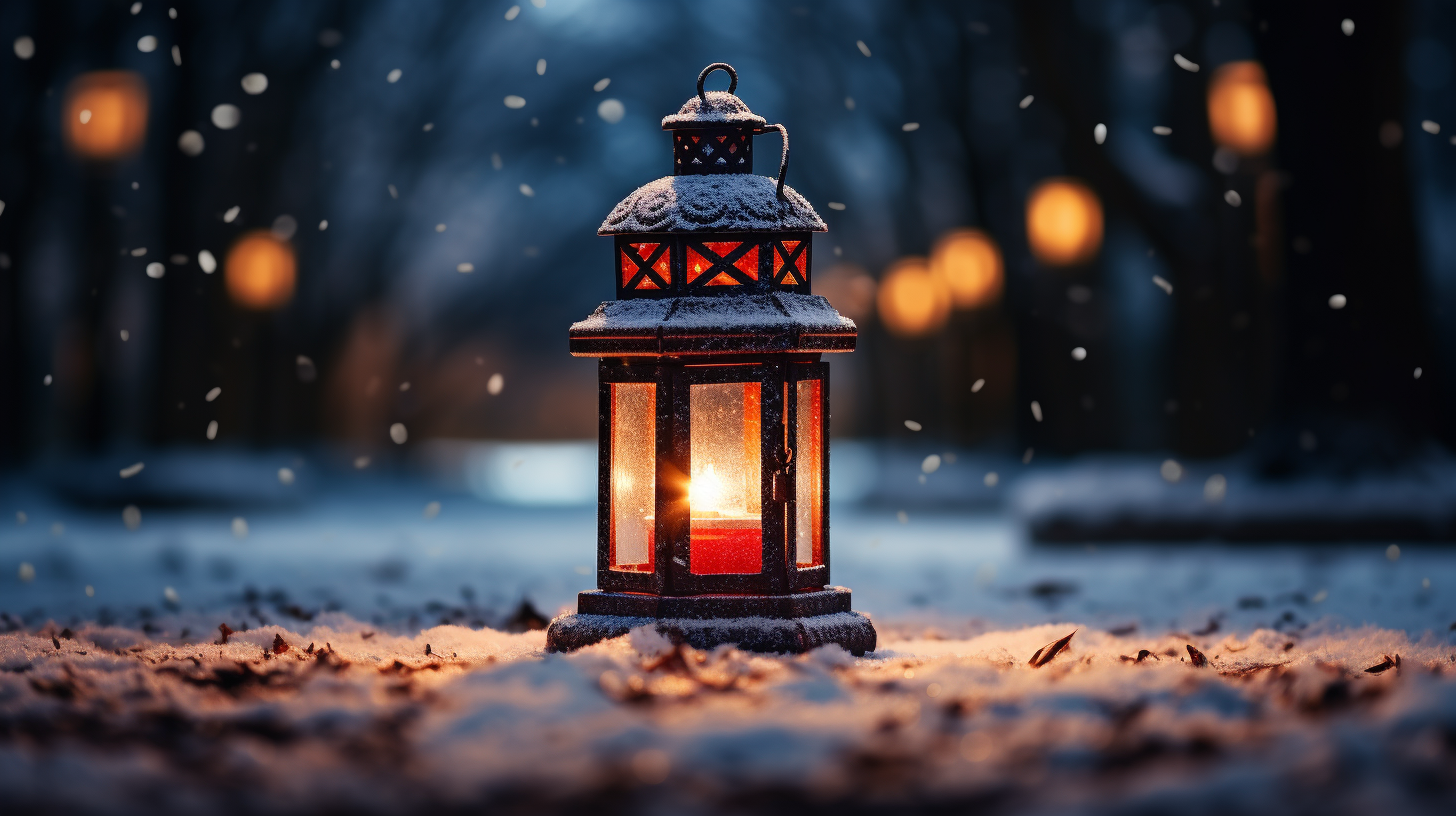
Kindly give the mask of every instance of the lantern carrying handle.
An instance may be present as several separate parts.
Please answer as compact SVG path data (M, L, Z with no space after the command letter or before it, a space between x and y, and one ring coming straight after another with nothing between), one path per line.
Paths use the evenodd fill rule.
M768 124L763 127L763 131L776 130L782 135L782 153L777 185L777 196L780 200L784 200L784 188L789 156L789 139L786 127L781 124Z
M697 83L697 91L701 101L706 102L706 96L704 88L704 83L709 74L716 70L722 70L729 74L730 82L728 93L733 94L736 90L738 78L735 69L727 63L718 62L709 65L700 73Z

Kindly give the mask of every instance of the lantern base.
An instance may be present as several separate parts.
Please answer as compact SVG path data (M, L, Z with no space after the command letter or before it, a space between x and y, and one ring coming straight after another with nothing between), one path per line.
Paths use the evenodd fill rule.
M861 613L850 611L798 618L737 617L733 618L657 618L578 613L561 616L551 622L547 632L547 651L568 652L605 640L621 636L640 626L654 626L661 633L699 649L707 650L727 643L747 651L785 653L800 653L829 644L838 644L856 657L874 650L877 642L876 633L869 619Z

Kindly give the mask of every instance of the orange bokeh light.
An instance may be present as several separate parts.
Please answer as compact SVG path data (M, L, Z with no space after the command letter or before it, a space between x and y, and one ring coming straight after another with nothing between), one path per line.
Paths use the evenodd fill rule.
M293 295L296 279L296 260L292 246L266 230L257 230L245 234L231 248L225 261L225 281L228 293L234 302L249 309L264 310L274 309L287 303Z
M949 290L953 304L957 307L971 309L991 304L1000 298L1003 282L1003 261L998 245L985 233L977 229L957 229L944 234L936 243L930 259L930 270Z
M1033 254L1041 263L1051 266L1069 266L1084 263L1094 257L1099 250L1103 234L1103 212L1099 199L1091 189L1081 182L1073 179L1050 179L1037 186L1028 197L1026 208L1026 224L1028 241Z
M880 319L891 333L903 337L920 337L938 330L947 320L951 305L950 293L946 285L932 274L926 259L919 257L908 257L895 262L886 272L879 287L877 302Z
M1277 127L1277 116L1274 100L1268 87L1264 70L1258 62L1243 61L1225 64L1216 70L1209 85L1207 101L1210 130L1215 142L1245 156L1259 155L1267 151L1274 143Z
M86 159L108 161L127 157L139 151L145 139L149 107L149 96L146 83L139 74L128 71L97 71L79 75L68 87L63 108L63 132L68 147L76 154Z

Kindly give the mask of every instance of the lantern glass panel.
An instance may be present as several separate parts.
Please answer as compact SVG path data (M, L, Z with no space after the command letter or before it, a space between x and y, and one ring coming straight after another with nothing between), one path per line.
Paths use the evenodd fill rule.
M795 548L797 565L802 568L823 565L822 533L824 484L823 479L823 439L822 380L801 380L796 383L796 435L793 460L795 469Z
M610 449L611 511L610 536L610 568L614 570L650 573L654 571L656 444L656 385L652 383L612 383L611 388Z
M690 388L690 569L693 574L756 574L762 572L761 385L756 382L691 384Z

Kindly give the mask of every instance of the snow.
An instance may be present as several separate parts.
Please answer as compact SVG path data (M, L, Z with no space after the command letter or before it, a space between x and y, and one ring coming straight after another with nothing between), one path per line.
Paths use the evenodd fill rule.
M724 646L707 653L633 633L566 656L544 654L542 635L440 625L398 637L336 614L311 628L262 627L216 639L164 642L118 627L85 627L60 640L58 629L0 634L0 721L11 738L0 743L0 786L21 810L196 812L216 810L411 812L511 805L536 811L578 810L590 803L655 801L675 812L716 812L742 797L770 795L778 802L900 807L985 803L1017 811L1160 812L1191 801L1194 812L1344 812L1350 802L1378 802L1385 812L1415 812L1450 802L1450 734L1456 727L1456 687L1450 646L1372 627L1322 633L1287 648L1287 636L1266 630L1195 640L1210 665L1192 668L1181 636L1119 636L1065 622L939 639L911 632L887 637L881 651L857 660L833 646L795 657L753 655ZM1042 668L1027 666L1031 653L1076 628L1069 646ZM1398 652L1402 665L1377 675L1362 670ZM1426 784L1393 785L1414 775Z
M616 206L597 230L600 235L678 231L714 232L723 231L827 231L826 225L806 199L785 184L783 200L777 197L777 179L750 174L668 176L643 185Z
M572 325L571 336L627 332L662 332L669 335L713 329L729 332L853 332L858 330L854 322L836 312L823 296L787 292L775 292L770 294L623 300L605 302L583 320Z
M236 463L228 480L252 472L278 490L277 467L294 467L307 501L229 509L198 485L189 505L147 505L139 530L128 532L113 509L61 503L36 480L0 476L0 494L32 523L0 527L0 784L11 810L108 812L536 810L714 811L860 807L1033 812L1439 812L1452 798L1450 734L1456 733L1455 553L1405 542L1392 562L1381 543L1355 547L1152 545L1045 547L1028 540L1014 514L963 500L993 470L1016 489L1079 473L1074 464L1021 468L1020 459L961 452L916 484L935 442L919 434L902 450L834 443L833 582L849 586L878 631L879 649L859 660L833 647L794 657L680 648L660 633L640 630L570 655L546 655L542 631L509 631L523 596L548 616L572 610L575 593L594 585L595 506L531 508L479 501L385 461L365 472L333 473L322 456L279 452ZM1188 477L1170 486L1151 459L1129 463L1166 495L1203 497L1206 465L1186 462ZM152 451L145 472L123 483L112 466L96 467L107 485L137 485L180 462ZM1039 670L1026 665L1034 652L1076 630L1067 648ZM233 539L228 522L237 511L248 516L249 537ZM1220 462L1232 503L1243 488L1235 470ZM1187 645L1208 656L1207 668L1190 665ZM28 584L15 577L20 562L34 565ZM1389 654L1400 667L1367 674ZM219 645L219 623L237 630Z
M752 126L762 128L767 124L767 120L753 113L743 101L735 95L724 91L707 91L704 98L692 96L683 104L678 113L664 117L661 122L663 129L668 129L715 124Z

